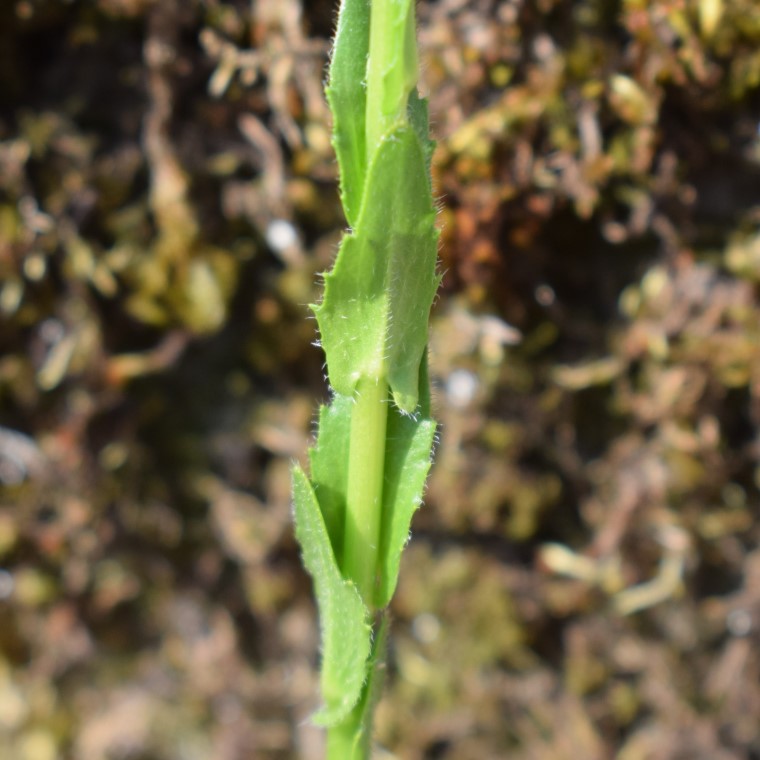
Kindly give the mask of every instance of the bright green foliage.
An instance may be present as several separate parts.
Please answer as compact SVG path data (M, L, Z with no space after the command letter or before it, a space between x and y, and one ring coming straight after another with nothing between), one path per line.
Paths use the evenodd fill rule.
M427 104L415 94L418 70L413 0L342 0L327 93L334 117L334 143L340 166L342 200L351 231L344 237L333 270L327 275L323 302L314 307L334 396L330 405L320 409L318 440L310 454L311 478L296 466L293 476L296 528L305 564L314 579L322 630L322 694L325 705L315 718L328 727L328 757L349 760L368 757L371 734L371 712L379 687L387 618L383 613L396 587L402 550L408 538L412 515L420 504L435 435L435 424L430 418L426 352L429 313L439 282L436 270L437 233L431 187Z
M349 444L352 398L345 396L336 395L331 404L320 408L319 423L319 436L316 446L310 450L311 477L334 552L336 557L342 557L343 538L348 478Z
M365 129L366 109L366 73L369 50L369 39L370 9L369 0L342 1L339 15L326 94L333 116L333 141L340 168L342 202L348 223L353 226L358 217L367 165L367 150Z
M293 488L296 524L296 534L303 551L304 563L314 579L315 589L320 612L322 643L322 658L321 685L325 706L314 718L320 724L331 725L342 721L359 699L366 676L366 662L370 652L370 628L366 620L366 609L354 585L343 578L338 568L321 512L312 487L303 471L295 466L293 473Z
M435 272L437 233L434 225L435 213L427 176L424 148L412 126L405 124L397 127L383 140L373 159L367 179L367 197L354 232L344 238L336 265L327 277L323 303L315 309L327 360L330 382L338 393L351 396L360 377L388 377L396 405L410 414L417 408L419 366L427 341L428 314L439 282Z
M436 427L434 422L426 417L418 420L396 413L390 413L388 423L385 462L386 477L383 495L380 557L384 559L375 601L377 608L383 608L389 603L397 584L401 554L408 539L411 520L414 512L419 506L424 485L430 466L430 458ZM422 414L430 415L423 407ZM421 373L427 382L426 372ZM423 362L423 371L427 363Z
M347 760L370 757L372 713L375 705L379 699L384 682L385 670L382 665L386 652L389 616L384 614L379 621L372 648L372 652L366 668L367 674L367 681L354 711L339 729L331 731L328 736L327 756L332 760Z
M418 76L418 64L414 20L414 0L371 0L371 12L369 56L370 64L367 69L367 124L368 150L370 156L378 144L400 119L404 119L409 96L416 87Z

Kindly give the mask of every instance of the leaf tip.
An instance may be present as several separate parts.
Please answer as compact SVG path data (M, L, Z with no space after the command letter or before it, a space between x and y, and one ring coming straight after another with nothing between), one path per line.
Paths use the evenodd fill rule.
M418 403L418 394L405 392L398 390L393 390L393 399L395 404L403 415L412 417L417 409Z

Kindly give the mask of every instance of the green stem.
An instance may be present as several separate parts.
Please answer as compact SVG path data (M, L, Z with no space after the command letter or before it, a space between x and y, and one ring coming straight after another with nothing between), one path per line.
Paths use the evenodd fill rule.
M365 760L365 753L363 749L361 738L363 701L360 701L345 720L340 724L329 729L327 735L326 760Z
M354 580L369 610L373 610L378 567L377 562L380 541L381 511L384 475L388 397L388 388L384 373L378 371L378 376L361 379L357 386L357 395L351 421L346 518L342 569L345 576ZM369 47L367 70L366 129L368 161L372 159L382 138L398 120L406 118L406 105L410 91L417 85L418 69L414 16L415 4L407 0L371 0Z
M376 587L377 561L380 539L382 495L383 491L388 403L388 388L385 379L364 378L358 382L356 399L352 411L350 436L346 518L344 538L343 574L355 582L370 611L374 608L373 599Z
M368 161L371 160L380 141L393 125L406 116L406 107L409 93L416 87L419 71L415 23L415 1L409 2L405 16L399 13L399 8L403 9L406 0L371 0L371 11L369 51L367 70L366 126Z
M362 377L357 384L355 402L351 411L346 496L346 510L341 567L342 575L354 581L372 617L375 613L381 531L389 393L385 372L381 368L374 377ZM371 163L384 136L406 116L409 94L416 87L418 72L414 0L369 0L371 4L368 60L366 72L366 123L365 128L367 163ZM374 625L377 637L363 696L342 724L329 728L327 742L327 760L364 760L369 757L373 696L380 649L384 649L386 627Z

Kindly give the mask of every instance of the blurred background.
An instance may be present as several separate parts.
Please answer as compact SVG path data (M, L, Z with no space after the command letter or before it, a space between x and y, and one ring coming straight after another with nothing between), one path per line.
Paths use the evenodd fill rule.
M396 597L386 692L377 710L377 758L702 760L760 759L760 7L755 0L422 0L418 5L425 91L431 95L444 277L431 324L431 363L440 439L424 508L417 514ZM322 87L337 3L330 0L6 0L0 4L0 757L16 760L237 760L321 757L321 734L306 720L318 703L316 609L292 534L289 464L306 459L317 403L329 397L308 304L320 298L318 273L329 267L344 227Z

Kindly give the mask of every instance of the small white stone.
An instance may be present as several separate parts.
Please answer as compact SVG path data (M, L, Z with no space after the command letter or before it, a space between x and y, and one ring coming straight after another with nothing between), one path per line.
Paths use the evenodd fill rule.
M456 408L463 409L470 405L474 399L479 387L479 380L473 372L465 369L456 369L448 376L446 384L446 393L449 403Z
M280 219L275 219L268 225L265 236L267 244L277 253L281 253L286 251L299 243L297 232L293 224L286 220Z
M437 640L440 634L441 626L439 619L431 613L421 613L414 618L412 622L412 632L416 639L421 642L427 644L431 643Z

